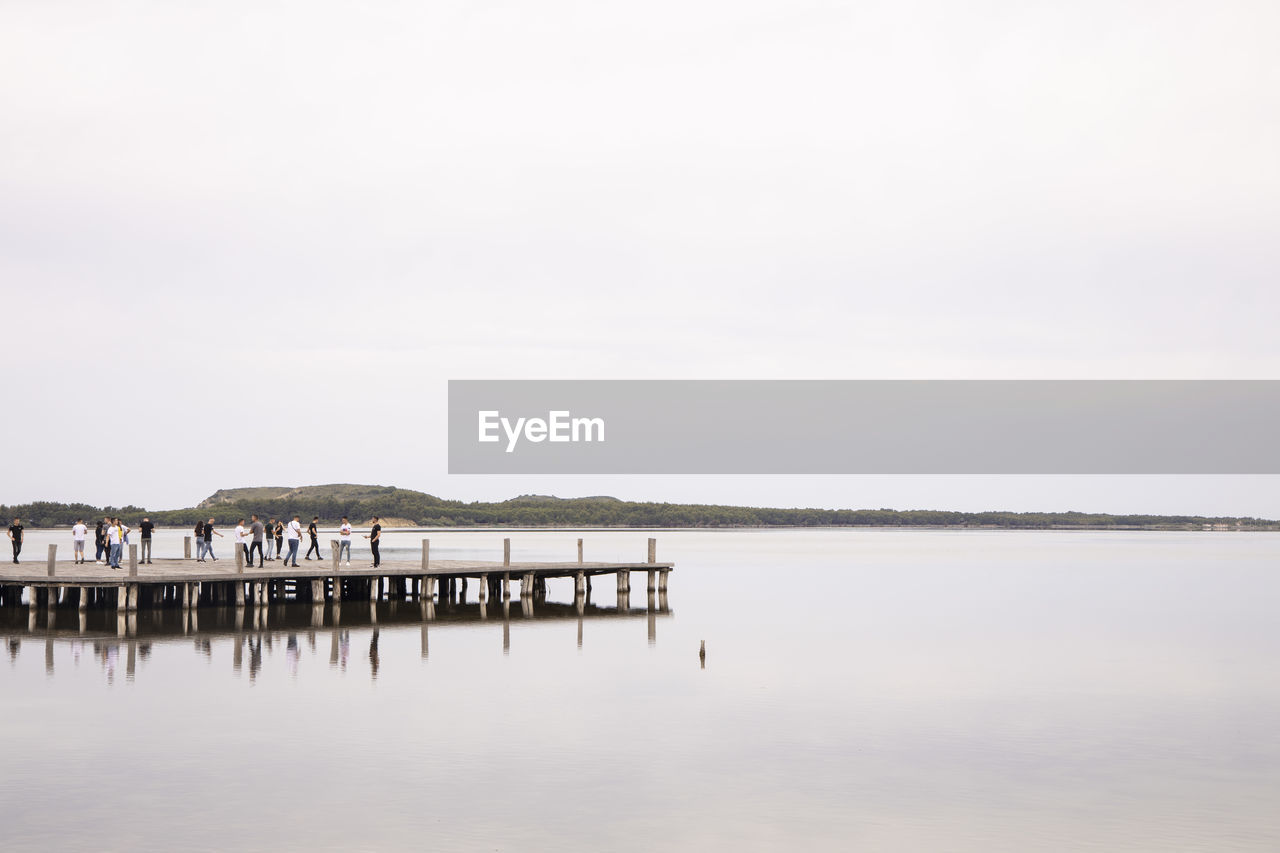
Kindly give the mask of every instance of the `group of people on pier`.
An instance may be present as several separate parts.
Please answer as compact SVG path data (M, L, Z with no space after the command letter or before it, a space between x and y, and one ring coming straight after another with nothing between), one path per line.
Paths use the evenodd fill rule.
M282 560L285 565L298 566L298 555L302 534L300 516L295 514L289 523L271 517L264 523L257 514L252 514L247 526L244 518L239 519L234 530L234 546L242 552L245 565L253 565L253 554L257 553L260 569L268 561ZM206 522L198 522L194 531L198 548L197 561L214 560L212 536L222 537L221 533L214 529L215 519L211 518ZM310 545L303 557L307 560L323 560L319 539L319 516L314 516L307 528ZM339 530L339 561L345 556L345 565L350 566L352 527L347 516L343 516ZM373 516L370 534L363 535L369 540L372 554L372 567L380 567L380 548L381 526L378 516Z
M300 516L294 515L289 523L272 518L264 523L255 513L247 526L243 518L238 521L234 533L235 547L243 552L245 565L252 565L254 551L258 554L259 568L267 561L282 559L286 565L298 566L297 556L302 534ZM104 516L95 529L95 562L120 570L124 547L130 544L131 528L118 517ZM215 526L215 518L197 522L194 531L198 562L215 561L212 537L224 538ZM139 525L140 551L138 563L151 564L154 524L144 516ZM88 531L83 519L77 519L72 531L74 563L86 563L85 551ZM350 567L352 528L347 516L343 516L339 527L338 558ZM13 563L18 564L26 529L19 518L14 518L7 535L11 541ZM305 560L322 560L318 528L320 516L314 516L307 528L310 544L305 554ZM374 515L369 533L363 537L369 540L372 554L372 567L380 567L381 523Z

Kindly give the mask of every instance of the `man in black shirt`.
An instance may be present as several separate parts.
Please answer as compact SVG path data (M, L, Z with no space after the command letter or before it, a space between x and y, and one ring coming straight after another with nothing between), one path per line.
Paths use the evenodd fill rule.
M215 530L214 525L214 518L210 518L204 525L203 534L203 538L205 545L205 552L207 557L214 562L218 559L213 554L212 537L216 535L221 538L223 535Z
M317 561L321 559L321 554L318 541L318 516L314 516L312 521L308 527L308 532L310 539L310 546L306 554L305 559L310 560L312 559L310 555L314 549Z
M8 529L8 535L11 541L14 565L19 563L19 556L22 546L24 528L19 518L14 518L13 523Z
M104 518L97 523L95 534L95 544L96 556L95 561L100 564L103 560L103 556L107 549L107 541L106 528L109 524L109 519Z
M372 522L371 533L364 537L370 539L370 544L373 560L372 566L376 568L380 566L380 537L381 527L378 517L374 515Z
M150 522L149 517L144 517L140 524L141 552L140 561L151 565L152 547L152 532L154 528L154 524Z

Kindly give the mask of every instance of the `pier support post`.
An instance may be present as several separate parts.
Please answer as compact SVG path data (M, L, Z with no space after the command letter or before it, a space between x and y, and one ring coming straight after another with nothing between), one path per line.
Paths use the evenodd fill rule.
M189 610L192 605L192 592L190 583L183 583L181 586L181 606L183 610Z
M527 572L522 576L520 593L522 598L531 598L534 593L535 576L533 572Z
M584 560L583 539L580 537L577 541L577 563L582 564Z
M137 558L138 552L138 546L135 544L129 544L129 566L128 575L131 577L137 577L137 568L138 562Z
M47 577L54 577L56 570L56 559L57 545L55 544L48 545L47 560Z
M340 605L342 600L342 579L336 575L331 578L332 590L331 596L333 602L338 605Z
M656 562L656 538L648 538L648 547L647 562L651 564Z
M138 605L140 586L136 583L127 585L127 611L138 611ZM137 547L131 546L131 551Z
M665 594L668 590L668 578L670 571L669 569L660 569L658 572L658 592Z
M575 580L575 599L586 596L586 577L585 572L580 571L576 573Z
M234 602L236 607L241 608L245 607L246 601L245 585L243 581L237 580L232 582L234 597Z
M88 607L89 592L89 588L83 586L79 588L79 598L77 608L80 612L86 611Z
M429 568L430 550L429 539L422 539L422 549L421 566L423 573L427 572Z
M653 569L649 569L647 572L647 592L652 593L656 591L656 579L657 571Z
M626 569L619 569L617 572L617 588L619 592L625 591L630 592L630 570Z
M318 578L311 581L311 600L313 604L318 603L323 604L325 599L324 580Z
M482 574L479 579L478 590L478 601L483 604L487 599L488 582L489 582L487 574Z
M511 598L510 585L510 573L504 573L501 582L502 596L503 600L508 600Z
M190 560L192 556L192 536L184 536L184 559Z
M504 552L503 563L504 567L509 567L511 563L511 542L510 538L504 538Z
M382 579L380 578L369 578L370 588L370 594L369 596L371 601L376 601L380 598Z

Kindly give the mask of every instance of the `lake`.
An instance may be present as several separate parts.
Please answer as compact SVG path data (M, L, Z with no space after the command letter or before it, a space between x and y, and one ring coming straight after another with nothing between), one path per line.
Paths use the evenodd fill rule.
M609 577L596 580L590 613L577 618L571 580L552 580L547 601L526 618L518 598L480 614L474 594L423 627L416 602L381 603L373 615L344 604L340 626L311 624L309 605L272 607L263 626L202 607L199 630L187 634L142 612L137 640L100 636L43 638L20 607L4 614L5 657L0 662L0 789L3 850L602 850L1259 851L1280 849L1280 534L1061 531L737 530L729 531L388 531L384 558L431 536L433 557L500 559L502 537L511 536L514 560L574 559L580 535L589 560L643 560L647 536L658 537L658 559L676 562L665 612L649 612L642 576L621 612ZM23 556L42 563L46 542L69 548L68 531L32 531ZM182 531L159 531L156 555L180 555Z

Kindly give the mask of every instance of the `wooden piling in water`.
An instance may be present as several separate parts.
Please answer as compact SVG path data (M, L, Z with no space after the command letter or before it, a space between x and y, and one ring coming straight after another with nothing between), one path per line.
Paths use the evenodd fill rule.
M430 540L424 538L421 543L422 547L421 568L424 573L429 570L430 554Z
M510 538L504 538L504 548L503 567L509 567L511 563L511 542Z

